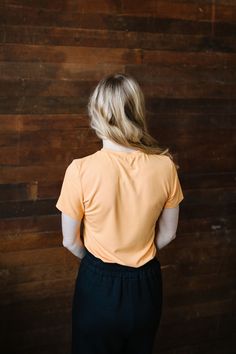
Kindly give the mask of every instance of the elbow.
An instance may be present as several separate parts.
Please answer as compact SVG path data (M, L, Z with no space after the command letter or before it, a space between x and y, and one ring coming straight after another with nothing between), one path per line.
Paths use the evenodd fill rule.
M163 234L158 233L156 239L156 243L157 247L159 250L166 246L167 245L171 242L176 238L176 233L172 234L168 233L170 234L165 233Z
M62 244L63 246L64 247L68 249L70 249L74 248L77 244L78 243L77 238L77 234L71 233L65 233L64 231L63 236Z
M73 245L68 242L69 241L63 240L62 243L63 247L68 248L66 249L71 249Z
M170 238L171 241L175 239L176 237L176 233L174 233Z
M68 247L65 241L63 239L62 243L63 247L68 248Z
M73 240L68 239L70 240L68 240L64 238L62 242L63 246L64 247L68 249L68 250L72 250L77 248L78 247L78 243L77 241L73 239Z

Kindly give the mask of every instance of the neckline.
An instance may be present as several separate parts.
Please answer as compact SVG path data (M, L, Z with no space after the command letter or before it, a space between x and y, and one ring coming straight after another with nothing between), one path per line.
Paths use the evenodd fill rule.
M107 152L112 153L119 155L133 155L141 152L141 151L137 149L138 150L128 151L124 151L114 150L110 148L106 147L102 147L99 151Z

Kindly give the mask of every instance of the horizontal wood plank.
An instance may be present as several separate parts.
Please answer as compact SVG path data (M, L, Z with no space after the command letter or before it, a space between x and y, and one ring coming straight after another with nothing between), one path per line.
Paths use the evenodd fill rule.
M23 25L21 24L55 27L91 28L111 30L130 31L156 32L167 33L183 33L187 32L195 34L211 34L211 25L210 21L198 21L167 18L160 18L153 16L139 16L114 14L86 13L72 12L65 10L61 12L53 10L49 12L44 9L24 8L8 8L0 6L0 21L5 25ZM231 34L235 26L231 24L226 23L227 29L227 33Z
M197 53L202 57L204 61L210 56L214 61L217 57L231 54L236 52L236 41L234 36L225 36L223 32L213 36L206 34L199 35L187 33L167 33L134 31L134 30L125 31L113 30L109 31L102 29L71 28L57 27L45 27L33 25L27 26L23 25L6 25L0 28L0 43L4 44L6 56L7 54L7 45L14 44L23 45L34 45L61 46L85 47L100 48L119 48L140 49L149 51L158 50L160 52L156 60L164 56L174 57L177 51L177 58L183 59L187 56L192 57L191 62L194 63L197 59L192 53ZM12 57L8 55L9 60ZM19 54L15 59L19 58ZM217 52L217 56L213 55ZM168 53L163 53L164 50ZM43 59L41 54L41 61Z

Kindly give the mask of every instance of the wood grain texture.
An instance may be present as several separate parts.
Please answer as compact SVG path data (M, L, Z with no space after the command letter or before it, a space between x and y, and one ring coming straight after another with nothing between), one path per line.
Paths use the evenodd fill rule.
M79 264L78 260L62 246L60 215L55 207L66 167L74 159L91 154L101 148L101 143L89 126L87 104L90 93L98 81L107 74L121 72L133 75L139 82L145 94L148 126L161 145L168 146L180 164L179 175L185 198L181 207L177 238L159 253L163 275L164 293L163 316L155 344L155 353L162 354L233 354L235 350L233 332L236 325L235 312L235 238L236 222L235 183L236 41L236 2L232 0L149 0L145 1L121 0L51 0L7 0L0 3L0 121L1 126L0 223L1 236L0 249L0 306L2 328L1 349L6 354L67 354L70 349L70 314L74 283Z

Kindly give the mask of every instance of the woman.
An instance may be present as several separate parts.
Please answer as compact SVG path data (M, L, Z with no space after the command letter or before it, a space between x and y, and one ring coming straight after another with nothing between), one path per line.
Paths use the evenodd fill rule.
M179 203L184 199L177 173L177 166L168 150L159 147L157 142L148 132L145 116L145 107L143 94L137 82L130 76L120 73L106 77L99 82L90 97L88 108L91 127L103 142L103 147L94 153L85 157L74 159L66 169L60 195L56 206L62 213L63 245L81 260L75 284L72 313L72 354L151 354L156 333L160 323L162 308L162 277L160 263L158 258L159 250L175 239L179 213ZM80 226L82 219L84 223L83 235L81 235Z

